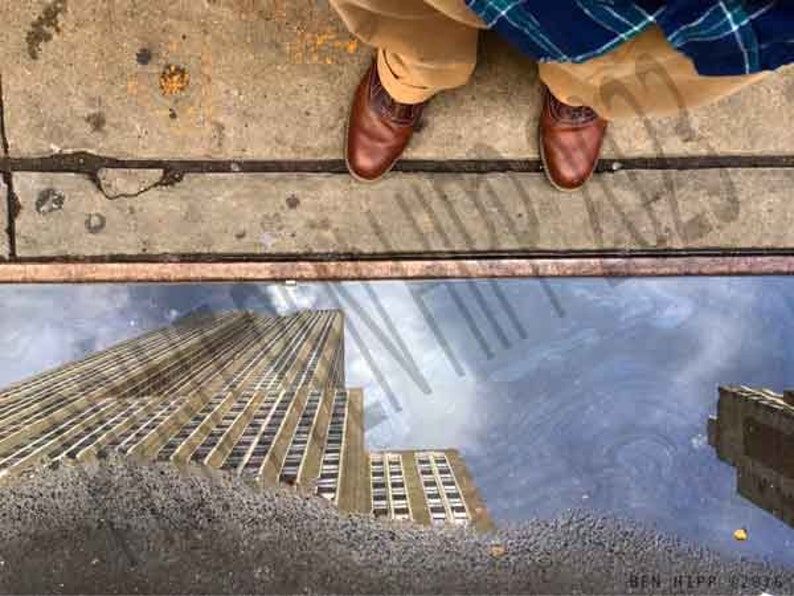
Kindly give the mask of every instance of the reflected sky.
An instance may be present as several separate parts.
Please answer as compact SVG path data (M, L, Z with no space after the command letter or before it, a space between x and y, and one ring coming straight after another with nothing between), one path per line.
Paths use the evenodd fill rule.
M369 447L458 447L463 451L495 519L503 523L553 515L569 508L586 508L643 521L663 531L727 553L763 556L794 566L794 530L737 495L735 469L717 460L705 437L706 418L715 411L719 384L740 384L781 389L794 386L794 358L787 349L794 339L794 278L674 278L619 280L538 280L272 285L0 286L2 338L0 342L0 386L164 325L195 308L246 309L283 314L306 308L342 308L346 313L347 385L365 387ZM750 540L738 544L731 535L739 527L747 528Z

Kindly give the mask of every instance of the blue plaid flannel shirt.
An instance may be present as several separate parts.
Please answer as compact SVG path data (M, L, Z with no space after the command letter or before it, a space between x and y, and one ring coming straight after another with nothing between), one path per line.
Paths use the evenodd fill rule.
M491 27L503 35L527 55L539 61L582 62L606 53L656 23L674 47L692 59L700 75L739 75L774 69L794 61L794 0L483 0L466 0L467 5Z

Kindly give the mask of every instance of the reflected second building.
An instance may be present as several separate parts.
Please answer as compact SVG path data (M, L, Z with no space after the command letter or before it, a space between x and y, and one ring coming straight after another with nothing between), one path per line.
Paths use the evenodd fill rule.
M285 317L273 317L249 312L217 314L205 312L0 391L0 482L6 482L37 467L55 462L86 462L111 452L140 461L206 466L243 477L260 486L289 485L318 494L346 511L363 512L425 524L450 522L487 530L491 525L486 509L460 456L454 451L368 453L365 448L363 391L344 387L344 318L340 311L308 311ZM389 471L397 459L404 476L401 488L396 471L386 492L391 498L384 513L381 486L373 474L383 463ZM400 501L400 488L407 497Z
M375 516L412 521L425 525L453 524L460 525L471 525L480 530L489 531L493 526L484 503L463 460L457 450L413 451L385 451L369 453L371 509Z
M781 394L765 389L756 389L740 386L719 388L718 415L708 420L708 434L709 444L714 447L719 458L736 467L738 493L794 527L794 392L786 391Z

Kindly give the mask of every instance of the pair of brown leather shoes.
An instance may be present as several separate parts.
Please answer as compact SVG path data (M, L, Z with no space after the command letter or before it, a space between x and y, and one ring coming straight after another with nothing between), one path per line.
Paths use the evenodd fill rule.
M346 142L346 160L349 171L358 181L375 182L390 170L402 154L416 128L426 103L416 104L402 104L393 99L382 86L377 71L377 66L373 63L357 88L349 118ZM570 191L581 187L591 176L596 166L608 123L587 106L574 107L562 103L546 89L539 129L540 153L546 174L552 185L561 190Z

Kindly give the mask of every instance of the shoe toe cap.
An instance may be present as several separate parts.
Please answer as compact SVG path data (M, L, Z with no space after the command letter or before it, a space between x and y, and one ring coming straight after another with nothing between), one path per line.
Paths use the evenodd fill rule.
M353 176L358 179L364 181L374 181L384 175L389 168L390 163L384 163L385 161L379 153L359 144L348 148L346 159L348 169Z
M592 175L598 163L601 143L599 138L579 137L570 136L566 137L541 138L542 158L545 171L553 185L562 190L576 190L586 183Z

